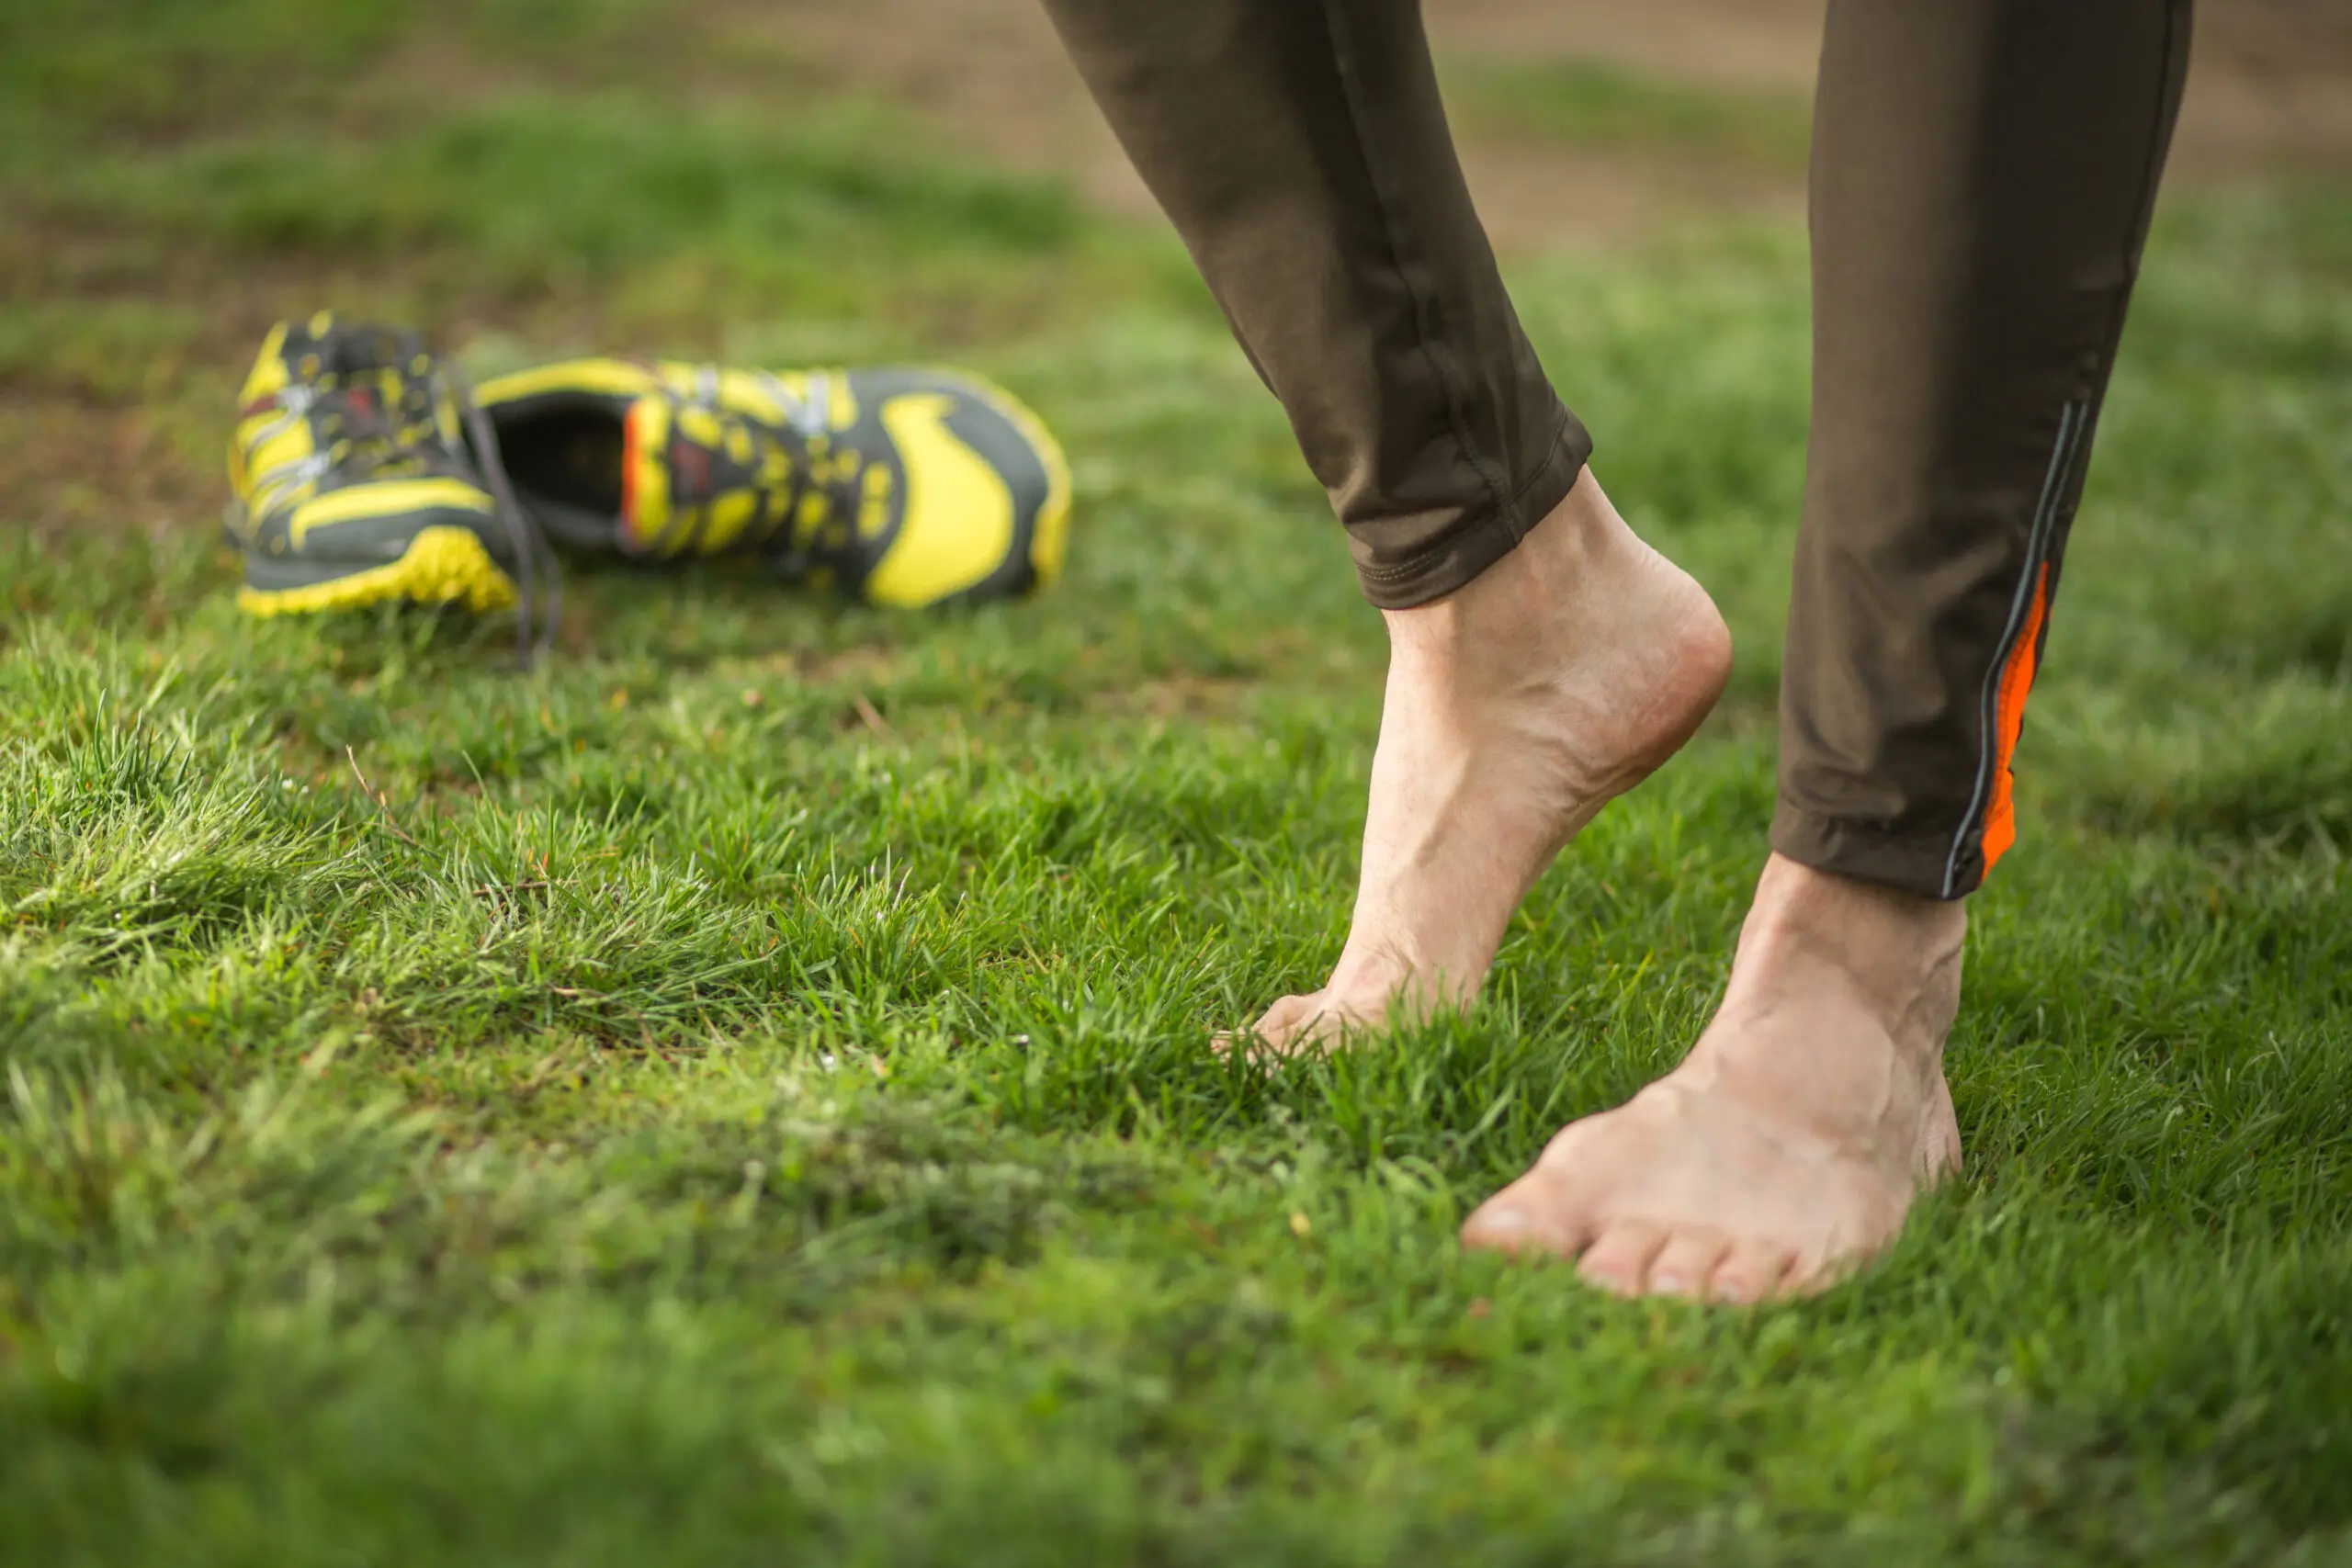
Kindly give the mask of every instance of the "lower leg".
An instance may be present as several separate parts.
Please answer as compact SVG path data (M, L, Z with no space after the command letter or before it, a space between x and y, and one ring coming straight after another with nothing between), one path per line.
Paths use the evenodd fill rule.
M1344 953L1323 989L1275 1004L1257 1033L1278 1049L1342 1024L1381 1022L1393 1006L1465 1001L1476 992L1517 901L1572 833L1687 738L1721 689L1729 650L1721 621L1696 584L1634 537L1583 468L1589 440L1553 392L1514 313L1455 158L1416 0L1194 0L1156 7L1121 0L1046 0L1071 52L1133 159L1184 239L1256 367L1283 403L1305 455L1347 528L1365 594L1387 615L1393 653L1354 921Z
M1467 1243L1580 1256L1586 1276L1618 1292L1709 1292L1741 1300L1819 1285L1892 1239L1921 1183L1958 1166L1960 1151L1940 1054L1959 1001L1962 905L2014 835L2009 772L2098 408L2119 336L2186 64L2187 0L1955 0L1931 6L1832 0L1815 128L1815 425L1783 677L1780 803L1773 846L1719 1012L1682 1066L1621 1109L1570 1125L1528 1175L1473 1216Z
M1568 492L1591 448L1588 434L1555 393L1519 321L1459 166L1416 0L1193 0L1160 6L1128 0L1044 0L1072 58L1135 165L1182 237L1258 373L1281 401L1306 460L1345 526L1365 596L1385 609L1422 604L1455 591L1501 558Z

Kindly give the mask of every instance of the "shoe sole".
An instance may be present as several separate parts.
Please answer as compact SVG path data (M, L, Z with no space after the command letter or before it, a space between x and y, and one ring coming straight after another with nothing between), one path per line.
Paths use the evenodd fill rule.
M249 582L238 591L238 607L249 614L265 616L354 609L379 603L406 601L426 605L459 605L481 614L509 607L517 598L514 582L492 559L478 536L465 528L431 525L419 531L399 559L319 581L283 588L256 587Z

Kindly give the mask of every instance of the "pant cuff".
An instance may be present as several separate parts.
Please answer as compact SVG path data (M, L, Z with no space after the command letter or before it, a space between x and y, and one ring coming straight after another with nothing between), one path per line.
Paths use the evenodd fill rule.
M1360 584L1366 599L1378 609L1408 609L1439 599L1460 589L1516 547L1526 533L1561 503L1582 474L1591 448L1581 425L1571 417L1566 419L1537 471L1511 496L1508 508L1484 505L1440 541L1401 562L1358 566Z
M1770 830L1771 848L1787 858L1817 870L1939 899L1957 899L1974 890L1982 879L1967 863L1959 868L1965 875L1947 888L1946 882L1952 857L1953 835L1948 831L1927 837L1894 833L1874 823L1819 815L1781 802L1777 806Z

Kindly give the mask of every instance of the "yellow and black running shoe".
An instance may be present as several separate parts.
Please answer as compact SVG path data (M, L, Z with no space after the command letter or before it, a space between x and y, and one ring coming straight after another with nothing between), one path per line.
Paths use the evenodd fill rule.
M239 418L228 457L233 496L227 528L246 559L240 607L257 615L345 609L392 600L489 612L516 604L517 558L529 570L529 544L511 527L468 444L459 400L416 334L381 326L344 324L322 313L273 329L241 394Z
M737 554L756 556L787 577L824 581L871 604L908 606L1025 593L1057 575L1066 544L1070 483L1060 447L1033 414L992 383L954 371L897 367L773 373L684 364L594 358L561 363L487 381L477 389L521 505L553 539L574 547L653 559Z

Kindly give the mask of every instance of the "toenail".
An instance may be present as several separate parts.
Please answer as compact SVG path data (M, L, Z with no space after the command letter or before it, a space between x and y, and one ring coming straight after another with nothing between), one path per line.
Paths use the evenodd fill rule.
M1680 1274L1666 1273L1654 1276L1652 1281L1653 1290L1660 1294L1681 1295L1689 1293L1689 1283Z
M1519 1211L1507 1208L1489 1212L1482 1219L1481 1224L1487 1228L1498 1230L1518 1230L1525 1228L1528 1223L1525 1216Z

